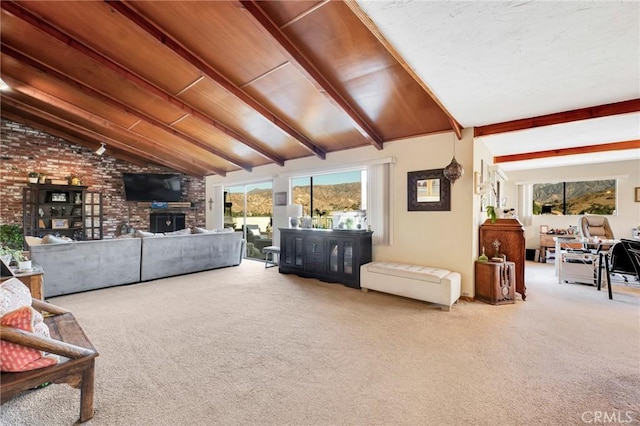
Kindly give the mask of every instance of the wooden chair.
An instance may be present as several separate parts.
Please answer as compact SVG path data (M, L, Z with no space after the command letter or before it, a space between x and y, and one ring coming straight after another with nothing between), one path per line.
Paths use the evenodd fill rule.
M49 382L58 383L66 383L81 390L80 417L80 422L85 422L93 417L93 405L95 368L95 358L99 355L71 312L64 309L37 299L32 299L32 305L34 309L43 312L45 324L49 327L51 338L47 338L33 333L7 326L0 326L1 340L56 354L61 356L60 362L56 365L28 371L12 373L0 373L1 404L20 393Z

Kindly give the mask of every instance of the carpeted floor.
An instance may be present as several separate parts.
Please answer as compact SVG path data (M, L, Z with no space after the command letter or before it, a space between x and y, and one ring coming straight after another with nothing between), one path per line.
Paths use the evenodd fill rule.
M614 415L632 425L640 423L640 290L614 286L614 301L608 300L606 292L580 284L556 284L552 265L526 263L528 301L501 306L460 301L449 313L422 302L374 292L366 293L335 284L279 274L277 268L264 269L263 263L246 261L237 267L55 298L50 301L73 311L98 350L95 411L91 425L570 425L594 422L595 415ZM80 392L65 385L55 385L24 394L4 404L0 416L3 425L71 425L78 419Z

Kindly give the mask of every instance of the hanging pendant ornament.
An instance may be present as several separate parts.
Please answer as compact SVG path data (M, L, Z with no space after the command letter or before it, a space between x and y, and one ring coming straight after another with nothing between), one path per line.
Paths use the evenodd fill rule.
M443 173L445 177L453 184L454 184L456 180L463 176L464 172L463 166L459 163L457 161L455 157L455 136L454 134L453 153L453 157L450 163L444 168Z

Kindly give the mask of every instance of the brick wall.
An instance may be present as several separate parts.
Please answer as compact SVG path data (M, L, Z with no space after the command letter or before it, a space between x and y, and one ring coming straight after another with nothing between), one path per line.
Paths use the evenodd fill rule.
M102 156L96 155L92 150L69 142L25 125L2 119L0 127L0 224L22 224L22 189L27 185L27 175L30 170L46 174L48 178L63 179L72 173L82 176L82 184L88 186L89 190L102 192L103 201L103 233L105 238L111 238L115 236L120 225L125 222L136 229L149 230L150 203L125 201L122 173L180 173L174 170L159 166L142 167L110 157L107 152ZM205 227L204 179L183 175L182 182L182 200L192 202L196 209L185 209L187 227Z

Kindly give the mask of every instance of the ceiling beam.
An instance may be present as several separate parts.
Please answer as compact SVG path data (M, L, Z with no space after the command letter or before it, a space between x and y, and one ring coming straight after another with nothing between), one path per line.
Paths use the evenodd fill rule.
M530 160L553 157L593 153L622 150L640 149L640 140L632 140L610 143L567 148L566 148L517 154L506 155L502 156L494 156L494 164L501 163Z
M256 23L264 29L277 43L289 61L297 67L316 87L320 92L325 94L332 103L345 113L350 119L356 128L370 143L378 149L382 151L384 141L372 127L352 106L314 65L273 21L270 17L255 0L239 0L243 6L251 15Z
M201 141L172 127L167 125L156 119L126 105L115 99L100 92L53 69L32 59L10 47L2 43L2 53L7 55L29 66L70 86L124 113L138 118L157 128L161 129L177 137L217 156L231 163L248 171L253 170L251 165L237 160Z
M3 98L3 105L9 105L25 113L30 114L51 123L57 124L61 126L72 130L93 140L108 141L109 145L117 147L122 150L143 158L150 158L156 163L184 173L189 175L201 177L205 175L205 172L200 175L195 175L193 170L187 165L170 161L156 155L150 153L141 148L136 147L110 137L102 133L98 133L79 125L49 113L41 110L5 95ZM2 113L4 116L4 107Z
M622 114L640 112L640 99L633 99L631 100L580 109L517 120L476 127L474 129L474 137L484 136L501 133L516 131L570 122L603 117Z
M254 150L259 154L280 166L284 166L284 159L265 149L257 143L243 136L223 123L188 105L173 95L154 85L133 72L56 28L39 17L24 9L20 6L8 1L2 1L0 5L3 9L38 29L111 70L128 81L136 85L145 91L177 107L187 114L212 127Z
M76 106L45 92L30 86L16 79L6 76L5 77L13 89L30 97L62 110L75 116L84 119L101 127L109 129L128 137L135 135L134 139L140 140L144 140L152 146L160 148L164 146L157 142L140 134L133 132L122 126ZM226 171L213 167L203 162L200 166L194 159L193 162L194 166L206 170L210 170L222 176L226 176ZM175 156L175 152L165 154Z
M97 135L83 139L45 124L39 121L25 117L26 112L19 107L10 102L14 108L20 110L20 114L14 112L8 111L6 107L9 104L4 104L0 113L3 118L35 128L57 137L92 150L96 149L104 139L96 140ZM137 156L132 155L115 148L109 144L107 153L114 158L140 166L146 166L150 161Z
M413 79L420 86L442 111L446 116L458 140L462 140L462 130L463 128L418 75L380 31L378 27L360 7L355 0L344 0L344 2L354 14L369 30L372 34L385 48L405 70Z
M279 128L286 134L295 139L304 147L320 159L326 159L326 152L301 133L292 127L268 108L260 103L223 75L200 59L165 32L141 15L129 5L119 0L104 0L107 4L146 32L177 55L200 71L232 95L243 102Z

